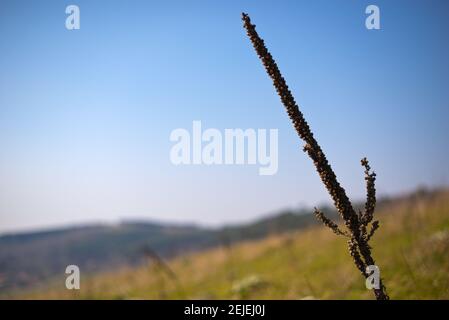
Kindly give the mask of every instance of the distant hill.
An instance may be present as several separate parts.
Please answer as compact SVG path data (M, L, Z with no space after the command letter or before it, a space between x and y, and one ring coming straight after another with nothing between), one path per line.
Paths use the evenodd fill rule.
M37 284L55 276L63 274L67 265L76 264L86 273L110 270L127 265L138 265L144 261L144 247L149 248L160 256L166 258L188 252L197 251L216 246L227 246L242 241L263 238L271 234L278 234L288 231L302 229L317 223L312 211L303 209L298 211L286 211L243 225L227 226L219 229L203 228L192 225L173 225L145 222L124 222L117 225L98 225L82 226L44 231L5 235L0 236L0 293L13 289ZM331 217L336 217L336 212L328 208L320 208ZM380 206L389 200L382 200Z
M163 256L173 255L186 250L200 249L213 244L213 232L191 226L168 226L149 223L122 223L116 226L99 225L69 228L42 232L8 235L0 237L0 275L4 278L0 291L12 287L30 285L49 278L56 273L63 273L67 265L72 264L78 265L83 271L91 272L114 268L126 264L138 264L143 258L141 250L146 244Z

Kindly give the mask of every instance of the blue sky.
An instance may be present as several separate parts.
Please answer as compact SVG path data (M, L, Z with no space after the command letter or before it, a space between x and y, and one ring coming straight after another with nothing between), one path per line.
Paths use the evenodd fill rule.
M162 1L74 1L2 1L0 5L0 188L0 232L81 223L137 218L216 225L254 219L281 209L329 202L329 197L293 129L275 92L242 27L240 12L247 12L276 60L305 116L343 185L352 199L361 199L364 195L363 171L358 161L366 155L378 175L379 194L398 194L421 186L447 185L449 181L448 151L449 81L449 3L445 1ZM193 120L201 120L204 128L279 128L279 172L273 176L259 176L255 166L173 166L169 160L170 132L177 128L191 128ZM79 5L81 13L81 29L70 31L65 28L65 7L71 4ZM378 5L381 13L381 30L367 30L365 9L368 4Z

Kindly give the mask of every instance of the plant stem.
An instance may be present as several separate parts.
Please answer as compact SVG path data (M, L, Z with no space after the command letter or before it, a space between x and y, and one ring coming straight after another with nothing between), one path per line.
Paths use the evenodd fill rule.
M250 18L247 14L242 13L242 18L245 28L255 50L270 77L277 92L300 138L305 141L305 145L303 149L313 161L317 171L322 181L330 195L338 212L345 222L346 227L350 232L349 250L357 267L364 276L369 277L365 272L366 266L375 264L371 254L371 250L366 239L365 233L361 227L363 225L360 217L354 209L344 189L339 183L335 174L327 160L325 155L313 135L308 124L304 118L275 61L265 46L264 42L258 35L255 29L255 25L252 25ZM377 300L389 300L385 286L381 283L380 289L373 289ZM369 208L374 208L374 204L370 204Z

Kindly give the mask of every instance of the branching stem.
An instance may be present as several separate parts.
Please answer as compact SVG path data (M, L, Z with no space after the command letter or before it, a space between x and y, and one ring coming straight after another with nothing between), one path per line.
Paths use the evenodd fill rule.
M365 176L367 187L367 200L364 213L357 214L343 188L340 184L325 155L313 135L310 128L296 102L273 58L265 46L264 42L258 35L248 15L242 12L242 19L249 38L256 52L270 77L277 92L291 120L296 131L305 144L303 149L313 161L317 171L322 181L329 193L337 210L344 221L347 231L340 230L338 226L317 209L315 211L316 217L338 235L342 235L350 237L348 243L349 251L357 267L364 276L369 277L366 273L366 266L375 264L368 241L379 226L376 222L372 224L371 232L367 234L367 226L372 221L376 201L374 184L376 173L370 173L370 167L366 158L362 159L362 164L365 168ZM382 300L389 299L382 281L379 289L374 289L375 299Z

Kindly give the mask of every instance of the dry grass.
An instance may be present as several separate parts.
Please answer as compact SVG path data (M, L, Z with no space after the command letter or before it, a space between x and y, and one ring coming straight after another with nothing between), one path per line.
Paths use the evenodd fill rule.
M116 272L82 277L81 290L77 292L66 290L63 279L35 290L16 294L8 298L59 299L179 299L185 298L196 299L242 298L263 299L301 299L305 298L328 299L371 299L372 295L347 256L343 238L336 237L323 228L314 227L304 231L271 237L262 240L234 245L231 249L219 248L176 258L167 262L179 279L180 285L173 281L163 272L152 267L126 268ZM393 203L379 212L379 217L383 226L382 238L373 239L376 255L384 262L380 273L390 285L389 293L392 299L449 299L449 291L449 190Z

